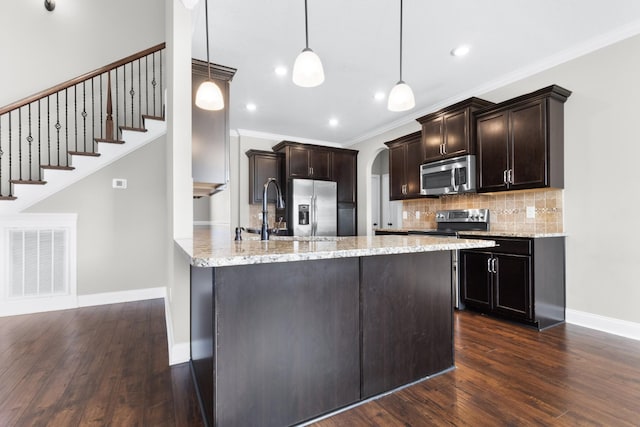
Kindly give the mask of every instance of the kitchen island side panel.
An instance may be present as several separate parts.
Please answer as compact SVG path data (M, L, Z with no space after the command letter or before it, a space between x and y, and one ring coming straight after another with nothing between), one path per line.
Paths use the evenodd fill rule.
M359 303L359 258L338 259L223 267L215 268L216 391L215 426L281 426L295 424L360 400Z
M362 399L373 396L451 368L454 364L453 343L453 310L451 272L451 251L421 253L365 257L361 258L362 361Z
M215 268L200 268L191 266L191 285L190 300L191 304L190 323L190 343L191 358L190 363L202 412L207 420L214 420L214 407L213 403L215 399L214 380L214 359L215 337L213 333L213 293Z

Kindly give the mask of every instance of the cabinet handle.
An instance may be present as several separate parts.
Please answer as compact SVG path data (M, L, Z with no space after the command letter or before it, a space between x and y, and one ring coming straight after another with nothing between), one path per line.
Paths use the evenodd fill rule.
M487 261L487 270L489 273L493 273L492 272L491 266L492 258L488 258Z
M508 180L510 184L512 184L514 183L513 178L513 169L509 169L508 172Z
M312 176L313 176L313 168L311 167L309 167L309 175Z
M444 142L442 145L442 154L445 155L447 154L446 149L446 145Z
M507 176L508 170L504 170L503 173L503 180L504 184L508 184L508 181Z
M497 258L492 258L492 272L497 274Z

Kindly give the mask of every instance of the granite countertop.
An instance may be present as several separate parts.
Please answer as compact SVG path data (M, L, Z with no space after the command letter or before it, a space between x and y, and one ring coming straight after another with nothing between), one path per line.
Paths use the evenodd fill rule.
M273 236L272 240L264 241L245 237L243 241L234 241L230 233L216 231L208 227L195 227L193 239L176 239L176 242L191 259L191 265L198 267L215 267L310 260L381 255L479 248L495 246L495 242L488 240L479 240L461 239L426 236L368 236L300 238Z
M509 237L534 238L559 237L566 237L566 233L547 233L525 232L492 231L460 231L459 234L481 236ZM385 228L381 229L375 229L374 231L398 232L421 231L437 231L433 229L405 228L388 229L390 228Z

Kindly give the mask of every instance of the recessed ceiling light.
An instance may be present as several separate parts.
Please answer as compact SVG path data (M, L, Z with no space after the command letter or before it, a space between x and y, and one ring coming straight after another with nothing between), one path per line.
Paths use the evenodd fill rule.
M451 50L450 54L453 56L459 57L464 56L469 53L470 49L471 48L467 45L461 45Z
M252 103L248 103L247 105L246 103L246 109L249 111L255 111L257 108L256 104Z
M378 101L384 100L386 96L385 92L379 91L374 94L374 99Z
M334 118L332 118L329 120L329 124L331 127L335 127L338 126L339 122L338 119Z
M283 66L279 66L275 68L275 71L276 75L281 76L286 76L288 71L287 72L287 68Z

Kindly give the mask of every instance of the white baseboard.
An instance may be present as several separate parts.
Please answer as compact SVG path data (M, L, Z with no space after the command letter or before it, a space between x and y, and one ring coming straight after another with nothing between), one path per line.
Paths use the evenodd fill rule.
M640 340L640 323L637 323L623 320L570 309L566 309L566 322L585 327L636 340Z
M166 294L166 287L158 287L156 288L147 288L134 290L122 291L103 293L83 295L78 296L78 307L84 307L119 303L130 302L161 298L165 298Z
M170 366L187 362L190 360L190 343L175 343L174 340L172 317L168 298L165 298L165 314L167 335L169 354L169 364Z
M0 302L0 317L20 315L61 310L73 309L77 307L77 298L74 296L61 296L59 297L38 297L22 299L18 301L4 302Z

